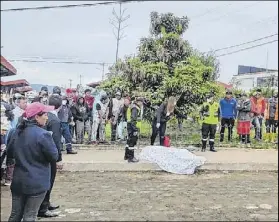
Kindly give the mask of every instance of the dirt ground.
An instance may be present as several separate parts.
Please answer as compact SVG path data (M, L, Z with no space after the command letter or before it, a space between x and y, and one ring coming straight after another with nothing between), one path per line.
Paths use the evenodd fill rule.
M105 173L81 172L79 173L59 173L55 185L52 195L52 199L55 203L60 205L60 217L53 219L48 219L48 221L147 221L278 221L278 173L218 173L207 174L203 173L191 176L176 175L164 173L149 173L109 172ZM10 211L11 199L10 192L8 187L1 187L1 221L7 221Z

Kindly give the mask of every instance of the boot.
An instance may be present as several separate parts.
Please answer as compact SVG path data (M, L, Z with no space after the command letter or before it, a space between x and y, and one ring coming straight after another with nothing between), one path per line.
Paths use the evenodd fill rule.
M220 136L220 142L223 142L224 140L224 134L221 133Z
M128 160L129 152L127 145L125 148L124 160Z
M214 147L214 142L213 141L209 141L210 149L211 152L217 152Z
M134 150L130 150L129 148L128 152L129 150L128 163L135 163L139 161L139 160L134 157Z
M205 152L206 148L206 145L207 141L203 140L202 141L202 150L200 151Z

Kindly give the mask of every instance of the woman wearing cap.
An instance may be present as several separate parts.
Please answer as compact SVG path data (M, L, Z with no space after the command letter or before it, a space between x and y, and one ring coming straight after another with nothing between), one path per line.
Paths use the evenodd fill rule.
M36 102L27 106L27 107L23 115L24 119L19 124L16 130L11 133L8 139L7 152L7 158L15 158L15 165L13 177L11 185L12 199L12 209L9 221L35 221L40 206L44 198L46 193L50 188L50 163L56 162L58 156L58 152L50 133L43 129L43 127L46 123L48 118L47 116L47 112L54 110L54 107L46 106L38 102Z

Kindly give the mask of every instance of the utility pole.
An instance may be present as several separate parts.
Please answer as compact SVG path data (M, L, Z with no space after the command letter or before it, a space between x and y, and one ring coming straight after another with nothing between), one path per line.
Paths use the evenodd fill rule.
M81 75L79 75L80 83L81 86L82 78L84 76Z
M69 79L69 87L72 88L72 79Z
M105 70L105 63L102 63L102 82L104 80Z
M122 9L122 4L120 1L119 6L119 13L116 13L115 9L113 7L113 11L112 13L114 18L112 19L110 19L110 23L113 27L113 33L116 39L116 63L118 59L119 46L120 40L127 36L125 35L123 30L129 25L122 26L124 25L122 24L130 18L130 15L124 16L124 14L127 9ZM116 29L116 34L115 32Z

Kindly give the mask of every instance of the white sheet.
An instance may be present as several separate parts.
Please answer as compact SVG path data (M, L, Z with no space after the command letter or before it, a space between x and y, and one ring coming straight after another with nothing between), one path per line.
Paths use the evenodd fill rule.
M194 174L196 168L204 164L206 160L204 157L197 156L190 152L186 149L179 149L172 147L169 148L161 146L148 146L143 148L139 156L139 159L155 163L163 170L171 173L178 174L188 174L186 175Z

